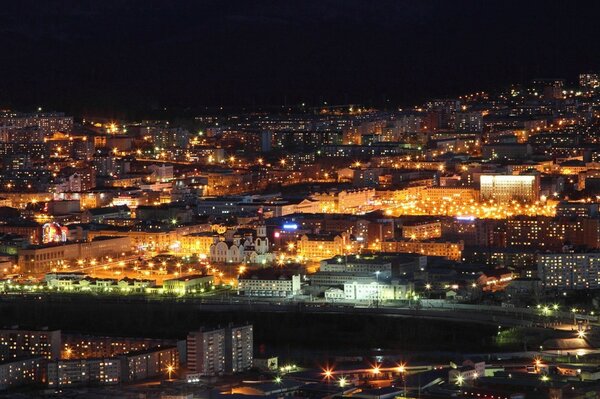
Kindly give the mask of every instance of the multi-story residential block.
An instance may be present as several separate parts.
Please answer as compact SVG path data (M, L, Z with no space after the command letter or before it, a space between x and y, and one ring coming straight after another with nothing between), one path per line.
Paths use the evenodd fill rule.
M35 356L33 357L23 358L0 361L0 391L11 388L19 387L19 386L40 384L44 382L44 377L45 373L43 369L44 365L44 358L40 356Z
M94 359L70 359L52 361L47 364L47 383L49 387L56 388L77 385L113 385L121 382L121 361L115 358L98 358Z
M187 366L190 372L196 373L207 376L221 375L227 373L234 373L246 370L252 367L253 351L253 329L252 325L240 326L235 326L231 325L225 328L213 329L202 329L198 331L190 332L187 337Z
M4 329L0 331L0 361L15 359L22 357L33 356L41 356L46 359L56 359L60 357L61 345L61 330L31 330L9 329Z
M600 288L600 253L542 253L538 255L538 276L546 289L571 290L596 289Z

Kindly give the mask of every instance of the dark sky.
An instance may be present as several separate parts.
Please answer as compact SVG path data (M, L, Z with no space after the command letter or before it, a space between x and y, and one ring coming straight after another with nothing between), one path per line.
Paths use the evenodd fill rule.
M411 104L432 96L457 95L472 90L491 89L537 77L564 77L575 82L578 72L600 69L599 1L577 1L413 0L214 0L210 1L166 0L19 0L0 2L0 105L26 110L38 106L81 114L131 115L165 107L172 109L199 108L206 106L251 106L324 101L332 103Z

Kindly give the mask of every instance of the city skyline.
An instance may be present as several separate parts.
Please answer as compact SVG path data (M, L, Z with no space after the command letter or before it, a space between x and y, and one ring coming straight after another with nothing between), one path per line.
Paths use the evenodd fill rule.
M590 399L600 395L600 74L596 47L598 6L578 2L329 0L297 2L278 1L52 0L45 2L22 0L0 8L0 212L0 399L87 399L93 397L168 399L401 399Z

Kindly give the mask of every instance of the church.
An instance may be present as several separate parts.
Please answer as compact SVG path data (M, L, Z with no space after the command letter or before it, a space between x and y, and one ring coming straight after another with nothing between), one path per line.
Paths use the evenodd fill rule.
M210 246L209 258L211 262L218 263L239 263L266 264L272 262L275 258L274 254L269 252L269 240L267 237L267 231L266 226L262 220L256 229L239 229L235 232L230 240L226 239L225 235L214 235L213 242Z

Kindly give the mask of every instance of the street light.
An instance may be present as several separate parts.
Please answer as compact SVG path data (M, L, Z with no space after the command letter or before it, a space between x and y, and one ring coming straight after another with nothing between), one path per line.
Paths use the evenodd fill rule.
M168 365L166 370L167 370L169 380L170 378L171 380L172 374L174 371L175 370L173 365Z

